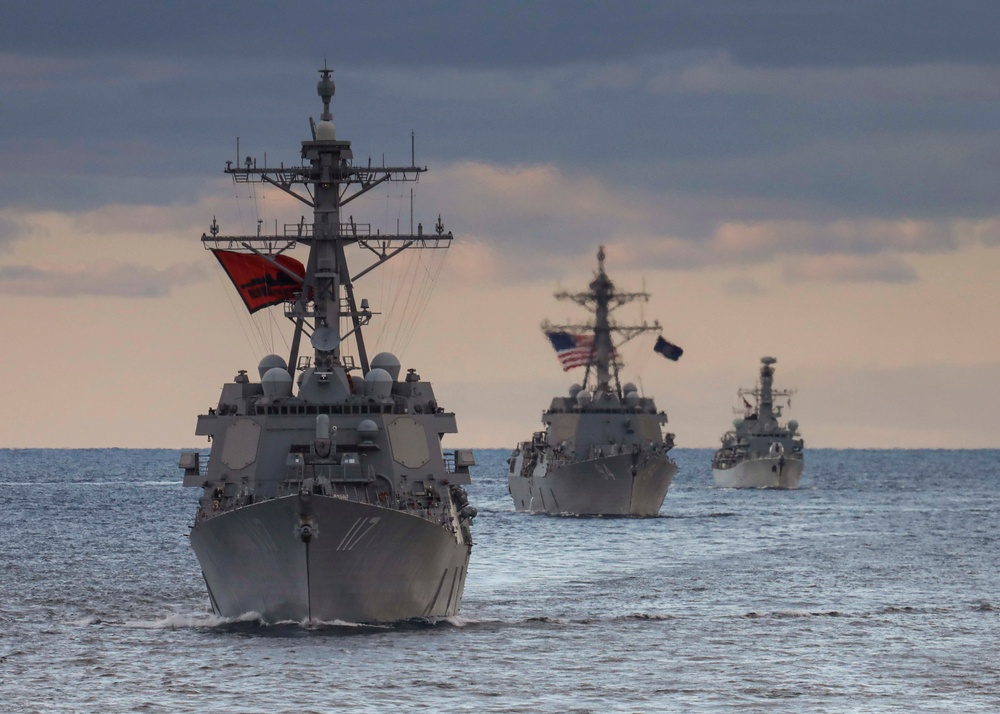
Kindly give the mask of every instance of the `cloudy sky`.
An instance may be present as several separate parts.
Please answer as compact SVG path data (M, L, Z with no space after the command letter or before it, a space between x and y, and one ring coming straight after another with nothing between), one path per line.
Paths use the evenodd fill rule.
M269 164L297 163L310 116L319 117L315 70L327 62L338 85L332 108L339 138L352 140L356 162L409 163L412 131L418 163L430 169L413 188L414 219L430 227L439 213L458 240L447 256L413 256L358 287L382 315L377 342L433 382L441 403L458 414L461 433L450 446L509 447L538 428L542 408L583 374L563 374L538 325L583 317L551 293L583 288L591 277L599 244L607 245L609 274L622 289L650 291L652 299L620 320L658 319L685 354L676 365L651 353L652 339L628 344L626 374L666 410L680 446L712 447L731 421L737 387L753 385L761 355L775 355L778 386L797 388L792 410L809 445L833 447L1000 447L993 418L1000 396L1000 16L993 2L735 0L477 3L454 0L390 2L42 2L5 4L0 32L0 317L7 400L0 419L0 447L199 447L194 416L216 402L221 384L271 351L286 352L288 329L279 315L246 316L199 238L216 215L226 234L297 220L303 209L285 197L234 186L221 172L237 151ZM351 205L355 219L387 232L410 222L410 185L396 186Z

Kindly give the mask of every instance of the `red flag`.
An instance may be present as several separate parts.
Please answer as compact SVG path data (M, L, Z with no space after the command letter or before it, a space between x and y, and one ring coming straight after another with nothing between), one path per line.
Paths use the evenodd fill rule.
M291 257L279 254L272 257L274 261L302 278L297 280L256 254L213 249L212 251L230 278L244 302L249 312L253 313L260 309L294 299L296 293L301 292L305 269L301 262Z

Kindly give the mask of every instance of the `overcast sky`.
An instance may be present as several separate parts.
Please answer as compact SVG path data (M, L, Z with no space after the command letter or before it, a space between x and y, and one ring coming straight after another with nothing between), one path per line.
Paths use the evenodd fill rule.
M680 446L712 447L731 422L737 387L752 385L762 354L778 357L777 386L799 389L792 406L808 445L842 447L998 447L992 412L1000 399L1000 180L1000 13L992 2L705 0L686 2L368 2L4 2L0 39L0 312L9 405L0 418L0 446L197 446L194 416L216 402L221 384L271 350L284 353L287 330L280 316L246 318L198 238L216 215L226 233L297 220L303 209L285 198L234 188L221 171L237 150L271 164L297 162L310 117L319 117L315 70L327 62L338 85L332 108L339 138L353 141L355 160L408 164L413 132L417 162L430 168L413 192L415 217L429 227L440 213L458 240L446 259L413 258L435 288L415 331L402 324L414 316L386 297L386 281L361 288L386 313L378 339L433 382L441 403L458 414L460 433L451 446L510 447L539 428L541 409L583 374L563 374L538 324L584 317L551 296L559 288L582 289L591 277L598 245L607 245L609 275L624 289L652 292L652 303L620 319L660 319L666 337L687 350L677 365L651 355L652 340L628 345L626 375L666 410ZM357 202L358 218L386 231L410 220L408 185Z

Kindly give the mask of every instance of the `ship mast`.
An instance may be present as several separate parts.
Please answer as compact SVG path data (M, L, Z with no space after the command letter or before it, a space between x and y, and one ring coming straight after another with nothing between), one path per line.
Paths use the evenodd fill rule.
M758 385L751 389L740 389L738 394L742 397L747 396L753 396L757 403L757 418L760 424L770 423L782 415L783 404L775 405L774 400L779 399L789 400L795 393L794 389L774 390L773 385L774 365L777 360L772 357L766 356L761 358L760 380Z
M598 269L588 291L579 293L558 292L554 295L557 299L575 302L594 314L593 324L559 325L543 324L544 330L565 330L579 332L593 331L594 337L592 351L584 382L585 387L590 379L591 367L595 368L596 392L612 392L611 380L614 376L614 389L621 397L621 389L618 377L619 362L616 349L642 333L663 330L658 320L651 324L644 322L639 325L620 325L611 319L611 313L620 307L637 300L648 303L649 294L645 292L619 292L605 272L604 263L606 255L603 244L597 253ZM612 333L618 334L621 338L616 345Z
M759 418L766 421L770 421L773 417L773 396L772 391L773 375L774 371L772 365L774 362L774 358L763 358L760 374Z
M289 374L312 364L320 373L338 369L349 370L358 366L342 354L342 342L353 334L362 372L369 372L369 362L362 329L373 316L365 299L358 306L353 285L362 276L408 248L448 248L453 234L446 233L439 216L434 235L424 235L420 224L416 234L372 234L369 225L357 224L351 216L344 223L342 209L347 203L385 182L414 182L428 169L414 165L393 167L354 166L350 141L337 141L329 103L336 92L331 69L322 68L317 88L324 107L318 123L312 124L313 139L302 142L300 167L258 167L249 155L242 166L227 162L225 171L237 183L264 183L276 186L312 208L312 223L285 224L283 234L246 236L220 236L214 220L211 235L201 236L206 248L223 248L253 253L302 284L295 299L285 304L285 314L295 325L288 363ZM298 242L310 247L304 278L292 274L273 257L295 246ZM345 247L352 243L364 248L376 257L375 262L352 276L345 256ZM299 360L302 335L309 337L315 355L310 359ZM353 328L341 335L340 318L349 318Z

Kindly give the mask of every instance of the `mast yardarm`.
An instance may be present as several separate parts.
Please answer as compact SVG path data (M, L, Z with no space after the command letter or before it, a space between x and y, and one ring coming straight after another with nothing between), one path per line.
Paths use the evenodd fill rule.
M607 392L612 390L612 377L614 381L613 389L621 395L621 388L618 378L619 363L616 357L618 348L639 335L648 332L659 332L663 330L658 320L650 324L644 321L637 325L621 325L610 318L613 311L634 301L649 302L649 292L623 292L617 290L605 271L604 264L606 253L602 245L597 253L598 270L587 292L573 293L562 291L553 294L557 299L573 301L595 315L593 324L553 325L547 321L542 324L543 331L562 330L580 333L593 331L594 339L591 358L583 385L588 386L592 366L595 372L596 390ZM612 334L616 334L621 337L616 343Z
M310 248L302 285L295 299L285 302L284 313L295 325L288 363L290 375L310 361L319 372L327 372L338 366L348 370L357 365L342 355L342 341L353 335L363 374L370 370L363 329L374 314L363 300L359 310L354 281L408 248L442 249L450 246L452 232L445 233L439 216L438 229L434 235L372 233L370 225L343 219L343 207L364 193L386 182L416 182L427 167L397 166L354 166L351 142L337 140L329 105L336 91L331 69L321 69L317 90L324 106L318 123L313 124L313 138L302 142L300 166L258 167L250 156L242 167L227 161L225 171L237 183L264 183L274 185L313 209L311 224L303 217L298 223L286 224L272 235L221 236L214 221L212 233L201 238L207 248L253 253L280 271L287 271L274 257L302 243ZM352 277L344 248L354 243L376 258ZM301 336L309 338L314 351L313 359L300 362ZM353 326L345 335L341 335L340 318L348 318Z

